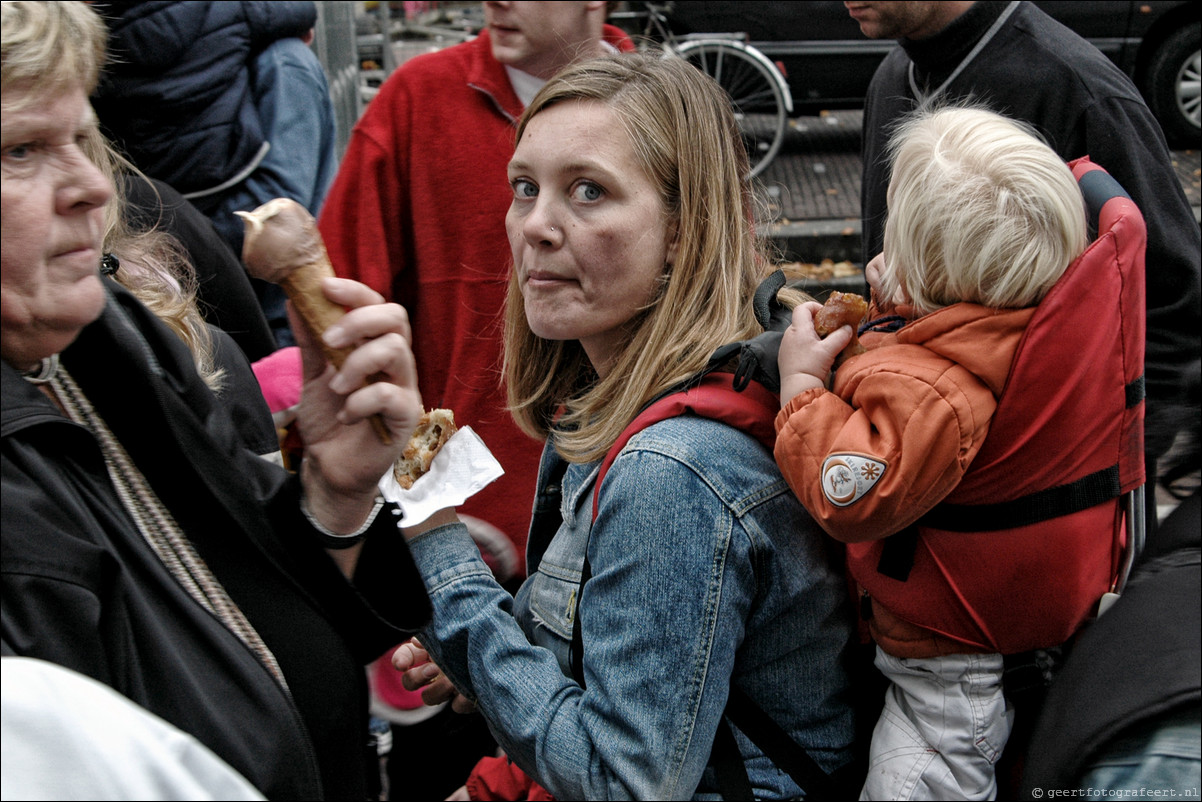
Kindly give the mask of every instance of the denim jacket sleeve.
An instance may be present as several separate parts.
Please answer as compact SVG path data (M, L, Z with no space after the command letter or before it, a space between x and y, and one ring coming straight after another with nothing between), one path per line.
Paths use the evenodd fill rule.
M789 565L797 575L777 583L822 597L812 627L831 629L829 660L817 660L828 673L851 632L832 613L841 603L840 581L820 557L809 566L773 541L781 530L796 540L799 507L766 451L746 435L719 423L691 418L660 422L632 439L608 473L590 535L593 466L572 466L564 482L564 521L541 567L513 601L492 580L462 527L445 527L410 543L430 591L435 613L424 642L460 690L475 698L508 755L559 799L684 799L692 797L703 777L733 676L746 678L745 687L772 692L807 679L790 658L810 641L809 624L781 628L778 621L798 613L800 597L766 599L777 577L761 575ZM551 560L561 538L586 543L592 576L575 606L580 567ZM571 678L564 658L577 605L584 640L583 688ZM770 796L790 796L798 791L785 777L770 771L752 773L752 781ZM834 730L814 736L835 758L851 735ZM795 705L818 718L832 719L826 700ZM754 644L748 628L760 628L774 636ZM558 594L557 603L535 610L543 596ZM840 683L817 682L827 689Z

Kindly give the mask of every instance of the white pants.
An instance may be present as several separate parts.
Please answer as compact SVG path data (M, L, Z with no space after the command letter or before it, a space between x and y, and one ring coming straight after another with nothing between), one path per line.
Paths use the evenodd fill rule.
M875 664L891 682L886 694L884 707L871 740L868 775L860 800L985 800L997 797L995 767L1011 731L1014 713L1007 710L1002 686L1003 658L998 654L951 655L931 658L896 658L877 648Z

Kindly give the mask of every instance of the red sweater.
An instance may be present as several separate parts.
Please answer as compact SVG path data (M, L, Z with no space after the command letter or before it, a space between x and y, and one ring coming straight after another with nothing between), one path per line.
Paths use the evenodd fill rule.
M502 317L510 255L504 220L512 196L505 169L514 149L514 123L523 110L503 66L492 57L487 30L474 40L408 61L386 81L357 124L318 222L336 273L359 280L408 308L424 406L453 408L458 424L472 426L505 468L505 475L464 504L460 511L488 521L506 534L517 547L521 572L541 445L521 432L507 411L501 373ZM619 29L606 25L606 39L623 51L634 47Z

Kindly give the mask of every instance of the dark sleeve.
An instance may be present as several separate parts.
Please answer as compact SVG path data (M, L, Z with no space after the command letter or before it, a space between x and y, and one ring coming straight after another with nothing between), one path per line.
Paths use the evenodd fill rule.
M287 611L260 592L266 585L255 572L262 557L274 564L296 590L312 598L361 662L367 663L423 625L430 615L425 587L394 520L376 520L363 553L365 560L377 559L379 581L348 582L322 546L317 532L301 511L301 479L246 449L228 412L200 380L186 346L125 289L114 285L111 305L99 323L118 336L130 326L143 333L157 363L148 365L138 357L142 349L124 351L129 360L114 359L103 337L78 339L70 349L69 369L84 388L117 383L126 392L99 394L91 401L203 557L251 619L285 627ZM148 395L156 401L131 410L126 394ZM164 436L152 439L141 436L147 431L161 431Z
M131 222L138 227L159 227L176 237L183 245L197 272L199 283L198 301L201 312L207 321L230 335L251 362L260 359L276 350L276 344L249 278L241 262L205 215L169 185L154 179L149 182L128 174L125 179Z
M259 455L271 454L279 450L280 445L273 418L256 377L246 356L227 333L209 324L209 330L213 340L215 364L224 371L217 394L226 407L248 449Z
M249 26L251 47L257 51L279 38L302 36L316 25L317 11L315 2L307 2L271 0L260 0L256 2L241 2Z
M395 505L385 504L368 529L352 580L348 582L320 543L320 535L301 511L301 491L299 477L289 476L271 497L267 511L274 533L274 544L261 537L259 542L268 551L276 553L294 581L315 599L358 662L366 665L425 626L432 614L424 583L399 528L400 516L392 514ZM265 460L257 459L256 471L276 468Z
M1186 367L1200 357L1198 332L1202 329L1202 279L1200 275L1201 231L1176 173L1161 130L1145 104L1139 101L1110 97L1090 106L1084 121L1085 141L1082 152L1107 170L1119 182L1139 207L1147 223L1146 278L1147 306L1146 376L1149 416L1155 415L1180 395Z
M210 459L182 488L171 482L173 490L181 490L169 505L178 518L200 524L186 527L190 537L218 576L237 571L227 563L234 557L225 551L221 537L212 531L221 527L203 510L205 492L213 492L210 503L226 505L219 516L226 515L274 562L317 603L359 662L366 665L428 623L431 610L424 584L399 528L400 516L392 514L393 505L384 505L368 529L356 571L349 583L324 548L320 533L302 512L303 489L299 477L243 448L240 438L227 434L237 424L225 422L207 426L216 446ZM277 615L281 609L269 602L257 612L261 616ZM214 415L228 420L223 409ZM174 462L180 470L182 458Z

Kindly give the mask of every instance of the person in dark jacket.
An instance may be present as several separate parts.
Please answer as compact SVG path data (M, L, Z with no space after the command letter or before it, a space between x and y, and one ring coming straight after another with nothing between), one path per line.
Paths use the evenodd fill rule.
M316 216L336 171L336 127L327 78L319 60L308 45L313 40L317 9L313 2L186 2L157 0L95 3L110 27L112 56L93 100L106 132L141 170L176 189L210 219L235 254L241 256L243 224L234 211L249 211L276 197L292 198ZM273 285L251 280L278 346L295 344L284 309L283 293Z
M111 61L94 96L96 111L106 132L139 168L193 198L206 197L222 186L231 186L252 173L265 156L269 147L253 98L251 68L253 56L278 38L306 36L317 20L313 2L167 2L114 2L94 4L109 24Z
M891 51L878 68L868 90L863 119L862 237L865 260L881 253L889 173L884 150L894 122L921 103L953 102L970 98L1008 116L1031 123L1066 162L1085 155L1108 171L1128 193L1145 217L1148 229L1146 260L1147 337L1145 373L1147 395L1146 462L1150 477L1155 476L1155 461L1172 443L1173 433L1156 421L1181 399L1182 371L1200 355L1198 332L1202 325L1202 287L1200 229L1176 175L1162 130L1131 80L1092 45L1029 2L857 2L845 3L864 34L873 39L897 38L901 46Z
M376 483L395 461L422 413L405 311L354 281L326 279L321 291L350 310L323 338L333 347L354 346L340 370L327 365L315 339L302 337L306 379L298 415L308 450L299 475L291 474L244 449L229 415L198 374L186 345L128 291L101 273L104 214L114 188L85 150L97 124L88 102L104 55L105 28L88 3L3 3L3 100L0 106L0 357L2 508L0 512L0 643L3 653L52 661L103 682L203 743L270 798L365 798L378 763L368 746L366 665L429 619L429 602L397 527L400 509L381 500ZM378 415L390 434L386 445L367 419Z

